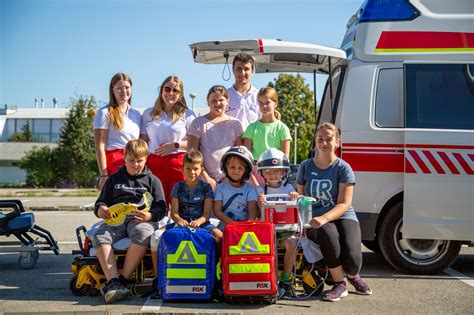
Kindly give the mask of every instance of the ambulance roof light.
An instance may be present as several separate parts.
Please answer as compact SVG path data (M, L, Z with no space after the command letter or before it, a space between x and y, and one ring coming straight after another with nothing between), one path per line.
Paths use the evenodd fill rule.
M389 21L397 21L410 20L414 19L420 15L420 12L407 0L366 0L361 8L361 12L359 20L359 23L364 22Z

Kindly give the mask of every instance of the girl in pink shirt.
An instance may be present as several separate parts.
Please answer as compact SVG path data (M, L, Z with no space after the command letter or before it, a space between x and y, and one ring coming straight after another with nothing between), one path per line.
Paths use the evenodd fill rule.
M241 145L242 141L240 137L243 133L243 129L240 121L233 117L226 115L225 112L228 105L229 96L226 88L220 85L214 85L209 91L207 95L207 100L210 111L206 115L198 117L192 122L187 134L188 140L188 149L195 149L200 151L204 159L203 179L209 183L215 191L217 184L225 179L225 174L221 173L220 162L223 155L231 147L235 145Z

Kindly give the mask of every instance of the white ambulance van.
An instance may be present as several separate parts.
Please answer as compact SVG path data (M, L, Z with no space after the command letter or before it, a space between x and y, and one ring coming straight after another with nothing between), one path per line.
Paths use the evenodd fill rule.
M328 74L328 78L319 108L318 121L330 121L337 125L342 134L341 155L354 169L357 181L353 203L361 224L363 242L369 249L381 253L390 264L401 271L420 274L438 273L452 264L458 255L462 244L472 244L474 239L474 7L471 0L436 1L426 0L395 0L387 1L367 0L349 21L346 34L339 49L309 44L262 39L252 40L199 42L190 45L195 62L212 64L231 63L237 53L244 52L254 56L257 73L278 72L304 72Z

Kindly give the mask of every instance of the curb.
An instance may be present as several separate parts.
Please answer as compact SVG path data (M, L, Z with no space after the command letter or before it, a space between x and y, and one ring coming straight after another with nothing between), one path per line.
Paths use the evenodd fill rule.
M95 209L92 207L88 207L68 206L54 206L52 207L25 207L25 209L26 209L33 212L44 211L92 211Z

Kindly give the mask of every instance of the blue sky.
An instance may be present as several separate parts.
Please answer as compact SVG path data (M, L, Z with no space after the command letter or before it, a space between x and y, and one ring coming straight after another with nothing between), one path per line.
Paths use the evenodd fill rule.
M170 74L182 77L188 104L191 108L190 92L196 93L195 107L206 106L205 95L208 89L215 84L231 85L233 79L225 82L222 78L222 66L194 64L188 44L199 41L262 38L276 38L339 47L349 18L360 6L363 0L194 0L190 1L180 0L0 0L0 107L6 104L21 107L33 107L35 98L44 98L46 107L52 107L52 97L58 98L60 107L67 107L73 95L94 95L103 105L108 99L108 86L111 76L118 71L128 73L133 78L133 107L151 107L157 97L159 84ZM252 81L257 88L263 86L275 78L275 74L257 74ZM312 85L310 76L306 82ZM320 80L319 87L324 83Z

